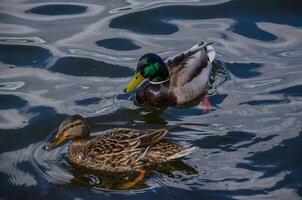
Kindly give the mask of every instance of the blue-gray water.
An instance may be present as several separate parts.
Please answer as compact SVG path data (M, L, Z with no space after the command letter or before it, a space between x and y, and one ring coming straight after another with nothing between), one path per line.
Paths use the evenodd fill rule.
M165 1L114 0L100 1L64 1L56 2L27 0L1 0L0 9L0 198L7 199L146 199L302 199L302 131L301 127L302 107L302 2L298 0L192 0L185 3L177 0ZM77 113L87 117L93 133L115 127L155 128L176 124L182 126L171 131L169 137L198 146L199 150L184 159L159 166L148 173L144 182L139 184L134 191L115 191L113 184L128 178L133 178L134 174L119 176L99 174L72 167L66 157L67 144L50 151L44 151L43 145L64 118ZM180 108L169 108L163 111L137 108L120 93L120 89L125 85L134 71L138 57L148 52L155 52L164 57L189 48L201 40L214 41L218 59L229 78L209 97L214 108L207 113L199 102Z

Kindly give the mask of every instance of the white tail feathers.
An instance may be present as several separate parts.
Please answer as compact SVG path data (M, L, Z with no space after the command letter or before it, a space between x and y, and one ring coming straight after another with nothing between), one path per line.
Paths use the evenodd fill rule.
M193 147L195 146L186 148L183 150L167 158L167 160L171 160L180 158L188 155L192 153L199 148L197 147Z

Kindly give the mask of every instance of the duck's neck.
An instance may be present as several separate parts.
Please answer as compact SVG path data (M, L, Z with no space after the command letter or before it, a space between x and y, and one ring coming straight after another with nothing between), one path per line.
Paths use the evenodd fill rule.
M170 80L168 76L166 79L161 79L163 78L153 81L155 80L149 80L149 83L155 85L164 84L168 84Z
M145 77L149 78L149 82L152 84L159 84L164 83L169 81L169 71L165 63L163 62L159 63L151 64L149 66L144 69L144 73Z
M77 139L74 139L70 146L68 147L74 147L72 148L83 146L85 146L88 139L89 138L81 138Z
M82 156L81 155L83 151L87 146L87 138L80 138L82 139L77 139L73 140L73 142L69 145L68 150L68 156L69 158L76 157Z

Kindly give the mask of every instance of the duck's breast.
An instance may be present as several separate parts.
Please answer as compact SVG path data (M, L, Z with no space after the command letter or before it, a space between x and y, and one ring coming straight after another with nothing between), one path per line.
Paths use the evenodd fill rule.
M168 105L175 105L176 103L176 98L168 87L162 84L152 84L148 82L144 82L141 86L137 91L136 96L136 103L140 104L141 105L151 105L155 106Z

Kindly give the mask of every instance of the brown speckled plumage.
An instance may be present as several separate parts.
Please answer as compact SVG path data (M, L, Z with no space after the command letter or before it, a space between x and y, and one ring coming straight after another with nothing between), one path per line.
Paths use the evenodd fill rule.
M73 141L68 148L68 157L71 162L77 165L94 170L101 170L114 172L137 171L150 164L164 162L185 156L193 152L197 148L188 146L181 145L177 143L169 141L163 139L168 132L168 129L144 130L140 130L125 128L116 128L108 130L98 136L89 138L89 134L85 133L89 129L85 119L77 115L67 118L61 125L58 132L66 138L72 139ZM60 144L55 141L55 145ZM84 132L85 137L82 136Z

